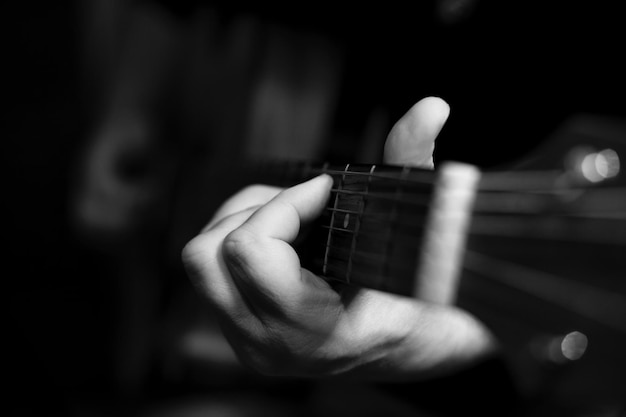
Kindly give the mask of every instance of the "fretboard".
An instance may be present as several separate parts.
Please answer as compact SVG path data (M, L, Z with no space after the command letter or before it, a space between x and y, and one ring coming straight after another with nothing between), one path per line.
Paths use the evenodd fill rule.
M274 165L270 163L263 166L262 170L283 185L290 185L300 180L324 173L331 175L334 181L328 204L310 235L306 249L300 252L303 264L325 278L404 295L417 296L435 301L450 302L453 295L443 288L455 277L454 265L460 261L453 256L459 253L464 231L457 212L452 207L452 219L442 219L442 215L450 216L450 208L443 207L449 198L441 195L441 191L450 188L450 177L442 183L442 173L450 170L441 169L437 172L418 168L366 164L335 165L331 164L317 165L302 164ZM422 275L438 276L437 288L429 285L419 288L424 281L418 280L422 269ZM436 262L445 255L445 262ZM462 204L464 210L469 212L470 208ZM441 242L441 236L445 236L445 242ZM465 189L453 191L462 193Z
M312 240L318 244L313 250L313 269L324 277L400 294L412 294L418 255L424 235L424 227L434 187L435 176L432 172L416 169L370 165L325 166L322 171L334 177L334 183L327 206L318 223L319 227Z

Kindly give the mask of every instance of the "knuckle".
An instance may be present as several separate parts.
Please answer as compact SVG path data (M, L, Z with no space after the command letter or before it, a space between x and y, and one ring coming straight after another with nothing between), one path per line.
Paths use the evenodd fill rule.
M186 243L181 252L181 257L184 264L193 264L197 259L199 255L205 252L206 244L206 238L203 237L203 234L195 237Z
M243 258L250 251L250 247L254 245L253 240L254 240L252 234L243 228L237 228L226 235L223 242L223 255L230 260L235 260Z
M216 248L219 243L215 237L210 234L201 234L188 241L181 251L181 259L184 267L193 272L201 272L208 269L213 262L217 252Z
M248 267L252 259L254 259L254 252L258 244L257 240L254 234L245 229L240 227L227 234L224 238L222 246L222 255L225 262L231 266L242 272L236 276L240 277L246 277L250 271Z

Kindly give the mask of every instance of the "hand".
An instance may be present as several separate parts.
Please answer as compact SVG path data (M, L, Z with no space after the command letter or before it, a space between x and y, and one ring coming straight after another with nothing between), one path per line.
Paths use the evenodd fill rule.
M332 288L326 281L301 267L299 259L291 244L298 235L300 228L319 216L327 201L332 181L329 176L323 175L286 190L265 186L253 186L241 191L226 202L203 231L183 249L183 260L189 275L198 290L216 311L224 334L242 362L265 374L304 376L344 375L380 381L399 380L414 380L456 369L472 362L493 350L493 340L488 331L468 313L450 306L436 305L373 290L346 286ZM384 159L385 163L431 167L435 139L448 117L449 107L443 100L430 97L420 101L393 127L386 141Z

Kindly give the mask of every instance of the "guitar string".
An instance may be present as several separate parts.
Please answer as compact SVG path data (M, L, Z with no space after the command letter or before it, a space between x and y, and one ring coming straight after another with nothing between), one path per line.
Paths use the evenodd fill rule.
M535 211L545 211L546 207L564 204L568 196L582 191L593 194L596 199L602 198L604 203L610 201L617 206L609 210L598 211L589 213L590 216L601 217L603 213L610 212L609 217L621 219L626 216L626 201L622 201L620 206L620 198L610 198L626 194L626 189L622 187L604 187L598 189L582 186L555 189L552 183L542 184L549 188L541 189L525 186L525 193L511 192L509 183L505 189L501 189L477 190L477 199L473 213L486 212L528 213ZM404 198L401 204L418 206L423 207L429 204L428 198L434 182L424 181L416 183L415 179L408 176L409 173L417 173L435 177L437 172L418 168L404 167L406 168L395 167L392 173L397 175L384 175L385 171L373 173L369 171L354 171L323 168L314 169L307 165L309 171L323 172L340 175L342 186L357 185L359 184L345 184L345 177L356 177L365 178L370 181L374 178L381 180L373 185L380 187L384 182L389 182L389 186L396 190L399 183L406 183L414 186L417 184L428 187L426 194L415 188L409 190L405 195L419 195L417 199ZM541 178L545 177L556 178L554 171L527 171L522 173L485 173L492 183L494 178L500 177L510 182L512 178L525 184L529 177ZM387 194L364 191L339 189L333 188L331 192L382 200L393 200L394 196ZM526 210L516 210L511 207L524 205ZM293 165L291 171L297 171L297 165ZM373 165L362 165L370 170ZM553 209L551 214L560 212Z
M523 191L535 193L541 193L549 195L560 195L563 191L567 192L586 191L591 189L587 187L574 187L563 190L555 190L548 185L546 190L541 187L528 187L527 175L522 174L518 177L512 177L510 176L501 178L493 177L479 186L479 191L486 191L495 194L499 193L511 195L511 185L514 184L522 188ZM379 174L377 179L398 181L398 178L383 176ZM340 174L357 176L368 175L367 173L347 173L341 170ZM411 178L404 180L414 186L417 182ZM337 268L341 269L341 267L337 266L333 263L327 266L332 269ZM541 298L541 294L534 293L531 289L530 294ZM501 180L502 188L497 187L498 183L497 180ZM373 275L365 270L364 275ZM381 276L377 274L376 278L380 280ZM422 200L418 203L423 205ZM372 196L372 194L365 194L368 196ZM433 184L426 184L430 187ZM484 185L489 183L489 187ZM489 267L485 269L489 272ZM546 177L541 178L544 181ZM381 195L377 198L383 198ZM331 174L333 172L325 172ZM428 181L421 181L428 183ZM519 195L524 195L520 193Z
M544 187L550 188L557 179L562 176L563 172L556 170L547 170L543 171L496 172L482 172L483 179L478 184L479 190L483 188L488 191L491 190L509 190L515 187L521 187L522 189L533 188L537 186L529 187L530 184L538 184ZM362 165L363 171L345 171L342 169L310 169L310 173L319 175L324 173L332 176L343 177L344 172L346 177L368 177L382 180L383 181L392 181L402 183L431 185L434 183L439 171L415 167L407 167L410 174L415 174L412 176L407 176L403 178L398 177L404 167L379 165L379 171L375 174L370 174L369 169L370 165ZM417 175L425 177L417 177Z
M504 285L523 291L550 303L575 312L581 315L626 333L626 323L623 319L626 315L626 295L608 291L591 285L565 278L559 275L529 267L518 263L500 259L472 251L466 251L463 268Z
M458 232L473 236L488 236L493 235L507 237L513 239L535 239L567 242L605 244L613 245L618 244L626 244L626 229L622 220L609 217L591 218L585 218L582 224L580 218L568 216L544 216L540 218L533 216L523 216L513 217L509 215L492 215L481 214L475 215L466 232ZM359 235L379 237L380 229L372 230L377 223L397 227L399 231L394 237L410 236L422 233L426 228L425 224L427 213L411 215L412 220L423 220L412 223L396 219L392 221L387 213L379 212L367 213L367 220ZM343 219L333 218L332 223L320 225L323 229L347 233L355 233L347 226L341 227ZM326 211L347 214L358 214L354 210L342 209L327 207ZM618 226L625 228L624 233L615 233L619 230Z
M515 262L507 261L470 251L466 251L466 256L462 264L462 269L479 275L504 286L521 290L532 297L543 300L622 332L626 332L626 323L620 319L626 315L626 294L617 294L603 289L566 278L562 276L528 267ZM391 271L394 275L381 273L370 267L364 267L353 270L353 277L352 282L358 285L367 285L368 282L380 285L379 289L386 289L404 287L400 281L413 280L414 269L404 268L393 265ZM341 264L348 262L338 258L330 257L327 266L327 274L325 278L345 282L343 278L345 267ZM559 291L554 291L555 287L559 287ZM401 275L404 279L399 278L396 274ZM329 270L336 273L328 274Z
M538 210L532 211L491 210L473 208L470 212L472 217L483 218L508 218L516 216L520 219L525 219L529 218L535 220L539 217L553 219L557 217L574 220L604 220L608 221L615 220L626 220L626 211L615 209L611 211L602 212L596 211L589 211L584 213L562 210L542 211ZM384 210L375 210L371 209L366 213L369 218L385 221L390 217L390 211ZM334 211L345 214L357 214L360 212L346 208L325 207L324 211ZM414 219L414 215L419 215L419 213L426 213L431 206L420 206L422 210L411 213L411 218ZM404 223L403 226L411 226L411 223Z
M379 258L384 256L380 251L376 251L372 245L364 245L367 247L363 249L363 245L357 247L353 250L344 247L344 246L331 243L321 243L316 247L323 248L328 251L328 259L334 259L341 262L348 262L348 260L340 257L345 255L348 259L351 256L357 256L361 261L361 263L377 263ZM395 239L392 246L399 248L405 252L412 251L417 255L418 251L420 248L420 242L412 238L404 240L400 239ZM469 248L466 252L473 250ZM373 237L376 235L372 234L370 235ZM402 270L399 266L397 269ZM371 248L371 250L367 250L367 248Z
M478 213L474 209L470 213L473 219L478 222L493 221L499 224L503 223L507 221L514 225L526 222L549 221L554 223L559 222L563 223L578 222L573 225L585 225L593 223L597 226L604 224L611 227L624 224L625 217L619 214L626 214L618 211L610 213L588 213L584 214L561 212L539 213L519 212L521 213L483 211ZM426 220L428 213L427 209L419 212L414 212L410 214L410 221L390 220L391 215L389 211L377 210L369 210L366 214L367 219L373 223L379 222L409 228L420 226L419 220ZM331 214L334 212L348 215L360 213L354 210L345 208L325 207L324 211ZM452 215L446 215L450 220L454 220L456 217ZM343 220L337 218L340 222Z
M560 192L565 191L588 190L594 184L571 184L566 187L555 187L559 179L563 177L564 172L556 170L540 171L498 172L483 172L482 177L478 184L478 192L509 192L513 190L532 192L545 192L550 193L555 191ZM346 171L344 176L344 170L323 169L311 170L316 174L326 173L336 178L363 177L380 180L379 183L390 182L418 186L432 187L435 183L438 175L438 171L412 167L405 167L409 174L418 174L426 178L411 177L402 175L402 167L378 166L382 169L375 174L369 174L369 165L366 171ZM384 172L385 168L393 170Z
M392 181L403 184L432 186L438 175L438 171L415 167L407 167L388 165L377 165L377 172L372 174L369 172L373 164L351 164L351 167L360 167L363 171L344 170L345 164L336 164L337 168L328 168L328 164L321 166L314 166L310 164L295 161L287 165L287 170L284 163L274 167L283 173L282 177L294 177L294 181L301 179L306 175L292 175L305 172L307 177L314 175L326 174L336 177L348 178L353 177L357 178L362 177L384 181ZM556 180L563 176L563 172L558 170L544 170L542 171L530 171L508 172L487 171L482 173L482 178L478 185L478 189L487 191L510 190L518 187L524 190L531 188L545 188L552 188ZM402 170L408 170L409 175L400 178ZM269 171L268 166L262 166L263 171Z
M566 206L560 210L565 211L568 203L567 197L560 193L552 191L553 194L535 194L531 195L519 193L504 192L495 196L490 196L490 199L485 199L480 193L476 197L478 207L473 211L491 212L498 211L498 207L502 212L516 212L508 208L517 205L524 205L533 208L531 205L538 206L544 206L543 210L539 209L535 209L534 211L543 212L550 206ZM626 213L626 199L620 199L621 195L626 195L626 187L602 191L594 190L593 195L594 199L602 199L611 202L612 197L618 197L612 200L613 206L606 210L610 212ZM376 192L367 192L359 190L350 190L333 188L329 191L338 195L369 198L376 200L394 202L398 202L393 195ZM430 193L425 193L415 198L404 198L399 203L405 206L412 206L422 208L428 208L430 205ZM533 212L534 210L527 209L518 213L524 213ZM484 206L491 207L487 209L479 206ZM575 205L575 201L571 203Z

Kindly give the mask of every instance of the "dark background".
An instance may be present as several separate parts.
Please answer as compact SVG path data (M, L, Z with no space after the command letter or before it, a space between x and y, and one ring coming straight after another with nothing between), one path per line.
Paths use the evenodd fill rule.
M177 305L162 293L184 286L177 262L157 257L180 248L168 241L175 221L159 212L128 240L125 232L111 239L104 233L84 233L73 217L77 178L86 174L79 168L86 149L109 105L108 94L117 78L114 68L124 59L125 24L95 26L90 2L22 2L3 8L5 92L3 165L6 171L4 203L9 232L4 244L8 332L4 339L9 349L7 379L13 388L9 405L27 415L45 414L76 415L106 415L140 408L154 392L185 393L186 382L173 384L162 374L161 351L140 338L127 341L120 334L133 334L134 313L149 315L145 320L157 327ZM598 114L624 118L625 68L623 57L623 15L602 2L463 2L444 13L446 3L421 2L410 7L389 2L363 6L293 2L288 6L272 2L252 6L230 2L187 2L157 2L156 7L168 21L185 28L200 7L208 7L224 29L239 15L252 15L260 22L285 28L284 37L313 32L330 42L342 63L330 132L322 156L342 160L351 159L373 109L383 109L383 132L422 96L435 95L445 98L453 110L437 144L436 160L465 160L486 169L515 161L532 150L573 114ZM198 137L179 127L186 118L173 115L167 93L146 100L155 120L171 120L159 132L166 149L174 149L178 164L187 155L177 143L197 143ZM135 245L156 239L159 243L140 259L155 259L159 285L144 292L157 300L158 307L134 310L131 306L142 305L142 286L125 282ZM141 345L151 360L140 370L124 371L117 353L124 344ZM180 188L167 182L165 202L181 195ZM216 152L221 146L212 144L205 152ZM195 117L212 121L210 112ZM166 84L178 76L163 75ZM155 68L145 65L144 72Z

